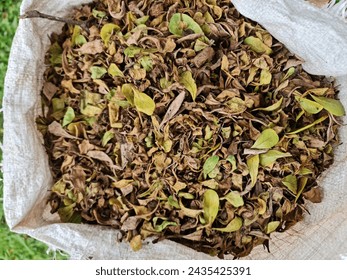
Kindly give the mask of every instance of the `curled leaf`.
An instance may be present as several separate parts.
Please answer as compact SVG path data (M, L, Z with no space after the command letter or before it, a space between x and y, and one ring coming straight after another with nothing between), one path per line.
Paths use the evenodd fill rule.
M180 13L177 13L173 14L169 22L169 30L172 34L180 36L182 36L185 30L189 29L190 30L197 34L204 34L204 33L198 23L197 23L189 16L185 14Z
M247 37L244 41L245 44L251 47L252 50L258 53L264 53L268 54L268 55L272 53L271 47L270 49L264 42L260 40L260 39L253 36L249 36L251 37Z
M100 35L105 45L108 46L111 36L116 32L120 31L120 27L118 25L111 23L107 23L101 28Z
M248 158L247 161L247 167L248 167L251 179L251 186L253 187L256 183L258 174L259 164L259 156L258 154Z

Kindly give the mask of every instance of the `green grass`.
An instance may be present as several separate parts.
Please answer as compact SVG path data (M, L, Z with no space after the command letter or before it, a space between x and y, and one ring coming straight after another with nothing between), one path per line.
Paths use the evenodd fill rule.
M32 259L62 259L66 258L59 253L55 255L53 252L47 253L48 249L46 245L31 238L25 235L22 235L11 233L5 221L3 207L3 189L2 172L0 172L0 260L4 260L21 259L25 260ZM18 22L19 9L21 0L0 0L0 79L0 107L2 107L2 101L4 86L4 78L6 73L8 58L12 41ZM0 113L0 137L2 143L3 133L3 117ZM2 153L0 149L0 161L2 161Z

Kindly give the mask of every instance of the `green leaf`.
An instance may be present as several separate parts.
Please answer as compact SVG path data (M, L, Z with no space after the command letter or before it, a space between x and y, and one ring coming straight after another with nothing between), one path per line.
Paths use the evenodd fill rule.
M244 201L242 197L239 193L235 191L231 191L225 196L220 199L222 200L226 200L232 205L236 208L237 208L244 205Z
M122 72L118 67L116 64L112 63L111 63L108 69L108 74L113 77L120 77L124 78L124 74Z
M84 36L80 34L82 29L81 28L80 26L76 25L74 27L73 33L71 38L72 46L81 45L85 44L87 41L85 37Z
M266 233L269 234L272 232L273 232L277 229L280 224L280 221L275 221L268 223L266 229Z
M295 73L295 67L290 67L285 75L282 79L280 83L284 82L285 81Z
M155 103L151 97L146 94L139 91L135 89L133 89L134 93L134 104L138 111L142 112L150 116L151 115L154 113L155 107Z
M285 153L280 151L274 150L270 150L263 154L260 154L260 163L263 167L270 166L278 159L281 158L289 157L293 156L289 153Z
M256 183L258 174L259 164L259 156L258 154L248 158L247 160L247 164L249 171L249 172L251 179L251 186L253 187Z
M108 45L109 41L110 40L112 35L116 32L120 31L120 27L118 25L111 23L107 23L101 28L100 35L105 45Z
M61 65L62 63L62 55L63 51L59 44L56 41L49 49L50 59L50 63L52 66Z
M157 224L158 219L162 219L164 218L154 217L153 220L154 230L157 232L162 232L166 227L171 226L177 226L177 223L175 222L164 220L163 221L161 224Z
M210 157L205 161L205 162L203 166L203 172L205 179L207 176L207 175L213 171L217 165L219 161L219 156L215 155L214 155Z
M124 54L129 57L134 59L135 55L140 54L143 50L142 48L135 46L131 46L127 47L124 51Z
M100 79L103 75L107 73L107 71L105 67L92 66L91 68L90 66L90 71L92 75L91 74L92 79Z
M114 138L115 134L111 131L107 131L103 136L102 141L102 146L105 147L109 141L113 138Z
M180 208L178 201L175 200L171 194L168 198L168 201L169 205L170 205L177 209L181 209Z
M342 104L339 100L336 100L331 98L314 96L315 95L311 95L311 96L315 101L321 105L330 113L336 116L344 116L345 114L345 110Z
M257 108L252 111L262 110L260 111L265 111L269 112L277 110L281 107L283 101L283 97L281 97L280 100L277 101L277 102L270 106L263 108Z
M183 36L184 31L188 29L192 30L194 33L199 34L204 34L203 30L201 28L198 23L197 23L189 16L185 14L180 13L176 13L172 15L172 16L169 23L169 31L173 34L179 36Z
M99 18L101 19L105 17L106 15L106 13L105 12L94 9L93 8L92 13L95 18Z
M148 56L145 56L141 58L140 61L141 66L148 72L152 70L153 68L153 63L152 59Z
M250 148L257 149L268 149L273 147L279 142L279 138L276 132L272 129L265 129L260 135L257 139L253 146Z
M231 221L225 228L213 228L213 230L216 230L222 232L229 232L227 233L238 231L242 226L243 222L241 218L239 217L237 217L232 220Z
M203 198L203 204L204 218L209 225L213 225L212 224L217 216L219 208L219 197L216 191L212 190L213 189L209 189L205 191Z
M181 190L178 194L178 197L182 197L186 199L193 200L191 199L195 199L195 196L193 194L185 192L181 192Z
M289 176L284 177L282 181L282 182L289 190L295 194L297 193L297 180L296 176L292 175L287 175Z
M270 84L272 79L272 75L270 71L266 69L262 69L260 76L260 85L266 85Z
M271 48L270 48L258 38L254 37L255 36L251 36L246 38L245 37L244 43L249 46L250 46L252 50L258 53L264 53L268 54L268 55L272 53L272 52Z
M195 81L192 76L192 73L189 71L185 71L180 75L180 79L179 81L190 93L192 97L193 101L195 101L197 94L197 86Z
M318 103L308 99L300 97L301 96L295 96L295 98L299 103L303 110L310 114L316 114L320 112L323 108L323 106Z
M122 87L122 93L126 98L129 103L133 106L134 106L134 95L133 86L130 84L123 84Z
M232 166L232 170L230 171L233 171L237 169L237 164L236 159L234 155L229 155L226 160L226 161L230 162Z
M73 108L72 107L68 107L63 119L63 127L69 124L73 121L75 117L75 113Z
M298 191L296 195L296 197L294 202L295 204L300 197L303 191L304 190L307 183L308 179L307 177L301 177L299 180L298 187Z
M328 116L324 116L322 117L310 124L306 126L291 132L287 133L288 135L292 134L296 134L301 132L314 126L317 124L322 122L328 118Z
M149 17L148 15L146 16L144 16L140 18L135 20L135 23L136 25L140 25L144 24L148 21Z

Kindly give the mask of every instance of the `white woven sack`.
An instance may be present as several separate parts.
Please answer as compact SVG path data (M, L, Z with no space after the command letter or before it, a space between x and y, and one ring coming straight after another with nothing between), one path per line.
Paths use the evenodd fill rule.
M40 104L40 91L43 83L44 55L49 45L48 35L54 31L59 33L63 24L41 19L21 20L13 43L5 84L5 95L3 103L4 115L4 204L6 218L9 226L14 232L27 234L48 244L53 248L62 249L70 254L72 259L82 259L91 257L95 259L211 259L208 255L197 252L182 245L167 240L154 244L147 242L139 252L133 252L126 243L116 243L117 231L110 228L79 224L61 224L58 217L50 214L46 203L52 181L47 158L40 136L35 127L35 117L39 114ZM346 8L346 1L342 1L339 5L321 10L301 0L233 0L234 4L242 14L260 23L274 36L306 61L303 68L311 73L337 77L341 92L339 97L347 109L347 26L342 16ZM253 250L248 259L334 259L347 258L347 129L344 125L339 132L342 143L336 151L335 163L322 177L320 181L324 189L324 199L322 203L308 206L311 215L306 215L304 221L299 223L287 232L273 234L270 244L271 253L267 252L260 246ZM74 7L91 1L85 0L24 0L21 9L22 15L26 11L35 9L41 12L58 16L68 16Z

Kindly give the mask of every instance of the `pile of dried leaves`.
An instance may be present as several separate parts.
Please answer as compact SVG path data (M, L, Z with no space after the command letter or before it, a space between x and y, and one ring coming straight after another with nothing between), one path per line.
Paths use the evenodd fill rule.
M135 251L141 248L141 241L152 235L159 240L167 238L212 255L232 254L236 257L246 256L258 244L268 245L271 231L284 231L301 219L305 209L305 201L320 202L322 197L316 178L333 162L333 147L338 144L336 133L339 125L335 118L344 115L344 109L336 97L336 91L332 82L323 77L311 76L302 70L301 61L259 25L241 16L228 0L197 0L193 1L173 0L148 0L134 1L102 0L84 6L74 13L74 20L80 24L65 24L62 33L50 36L52 44L46 56L47 68L42 92L43 114L36 122L43 135L55 182L50 201L52 212L58 212L63 222L97 223L118 228Z

